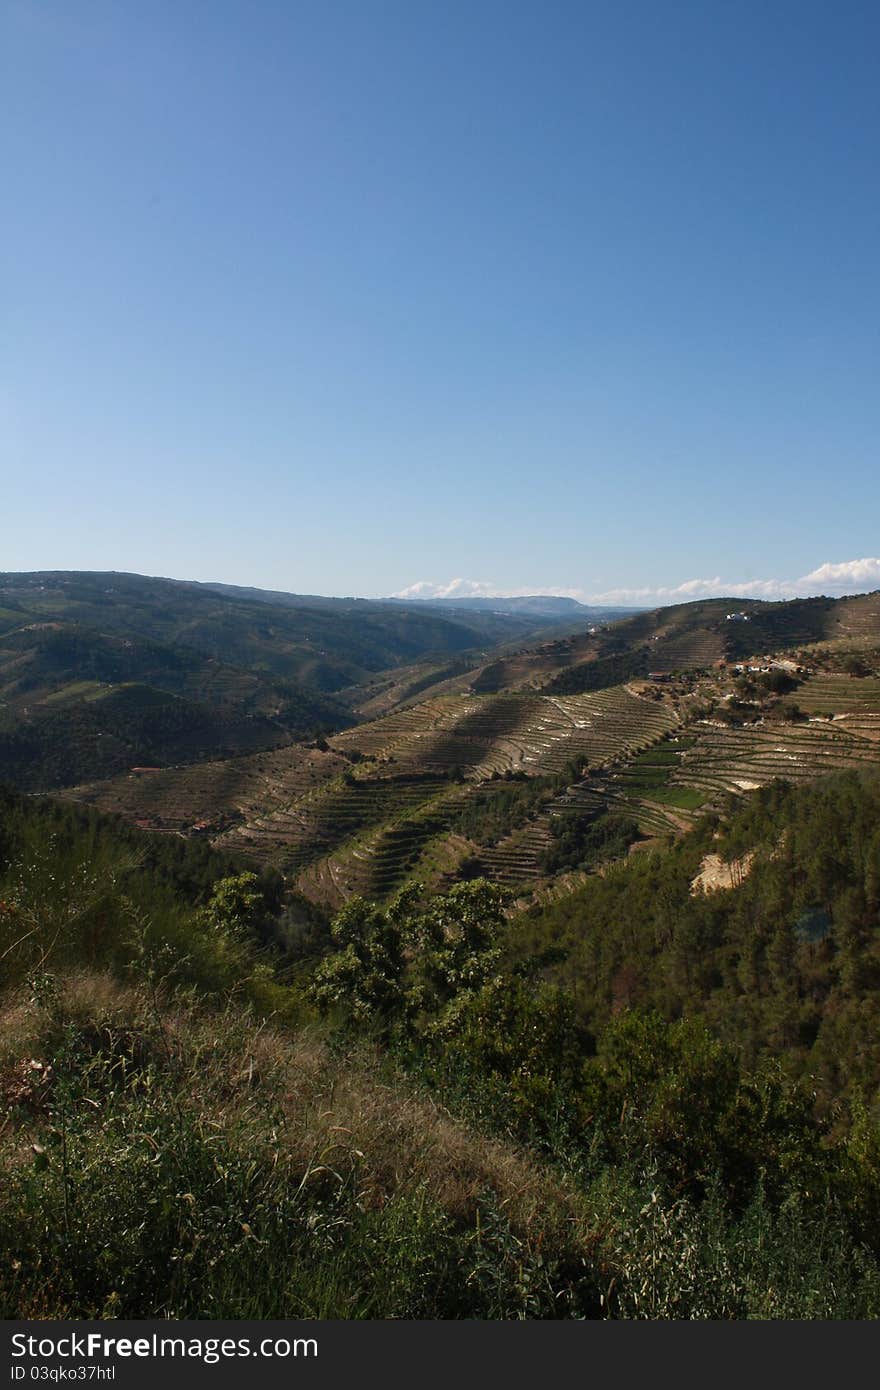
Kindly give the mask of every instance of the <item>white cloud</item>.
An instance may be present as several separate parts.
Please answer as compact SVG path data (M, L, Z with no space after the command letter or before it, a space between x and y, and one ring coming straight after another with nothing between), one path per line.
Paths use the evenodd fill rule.
M688 580L674 587L619 588L590 596L590 602L625 605L665 605L713 597L735 597L776 600L823 595L834 597L880 588L880 558L866 558L836 563L826 562L806 575L796 579L762 579L746 581L730 581L717 577Z
M840 563L824 563L797 583L802 585L817 586L812 592L837 593L848 593L869 591L880 587L880 558L864 558Z
M444 583L422 580L394 593L390 597L401 599L421 599L479 597L518 597L539 595L572 597L583 600L583 590L554 586L538 586L511 588L501 588L494 583L457 578Z
M403 599L427 599L436 598L497 596L497 587L478 581L469 580L462 578L456 578L445 583L422 580L392 594L391 597Z
M657 606L688 602L714 597L748 597L760 599L775 599L794 596L789 590L790 586L778 580L726 581L719 577L691 579L675 586L620 588L592 594L589 599L590 603L626 606Z
M503 588L489 582L457 578L444 583L423 580L396 592L392 597L407 599L459 597L514 597L534 595L552 595L570 597L586 603L613 606L654 607L714 597L733 597L776 600L823 595L836 597L880 588L880 558L869 557L840 562L825 562L804 576L794 579L727 580L719 576L689 579L673 586L623 587L596 593L588 593L577 587L541 586Z

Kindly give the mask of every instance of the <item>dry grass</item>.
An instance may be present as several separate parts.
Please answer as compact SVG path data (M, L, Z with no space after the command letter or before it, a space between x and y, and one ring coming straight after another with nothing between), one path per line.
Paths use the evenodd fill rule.
M278 1159L292 1171L308 1171L318 1163L355 1176L362 1205L378 1210L399 1196L427 1190L454 1220L471 1221L481 1200L491 1191L517 1234L539 1241L552 1236L591 1243L591 1228L583 1198L513 1145L481 1136L400 1079L381 1073L379 1056L365 1047L347 1056L333 1052L314 1027L291 1034L243 1014L236 1007L214 1012L180 997L160 1002L143 986L123 985L106 973L81 971L67 977L59 986L55 1015L73 1027L86 1047L173 1070L187 1104L210 1118L218 1129L232 1129L256 1110L276 1110ZM23 1083L32 1086L35 1098L52 1063L56 1036L45 1015L19 993L0 1003L0 1101L20 1140L34 1137L42 1121L41 1107L22 1094ZM42 1069L29 1070L32 1058Z
M479 1136L428 1099L408 1093L402 1084L388 1086L371 1075L365 1062L334 1066L314 1042L302 1069L294 1073L299 1086L284 1097L289 1117L289 1141L297 1146L335 1144L360 1158L365 1188L371 1202L380 1206L398 1191L426 1187L450 1214L470 1221L481 1196L491 1189L507 1212L513 1226L525 1231L546 1223L549 1215L586 1228L586 1222L573 1193L552 1182L523 1154L511 1146ZM302 1075L314 1088L312 1095L326 1106L322 1109L302 1107Z

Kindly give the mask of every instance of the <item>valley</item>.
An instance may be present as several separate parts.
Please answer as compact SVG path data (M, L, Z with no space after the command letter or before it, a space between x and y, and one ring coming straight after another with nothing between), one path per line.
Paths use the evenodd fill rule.
M261 746L248 749L242 727L231 723L226 756L185 757L169 739L155 758L57 788L60 795L121 816L149 831L205 838L219 848L282 872L291 886L325 909L336 909L355 894L383 901L413 882L438 891L480 873L523 896L563 891L589 866L574 859L558 884L552 847L561 832L608 818L630 820L638 831L629 853L670 842L706 813L779 777L799 783L842 770L873 766L880 757L880 679L875 672L880 641L880 597L734 605L734 600L711 600L647 612L518 648L507 639L500 657L471 650L439 663L435 656L378 672L334 694L336 725L305 741L279 715L247 715L247 734ZM64 671L82 679L45 694L43 706L78 711L97 699L85 661ZM238 680L237 696L218 699L219 708L268 706L270 682L230 667L222 691ZM303 699L323 699L308 686L296 687Z

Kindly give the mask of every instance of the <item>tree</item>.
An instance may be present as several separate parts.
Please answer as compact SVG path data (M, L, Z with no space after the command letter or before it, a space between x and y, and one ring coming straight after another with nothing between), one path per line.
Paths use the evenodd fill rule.
M321 1009L346 1008L356 1022L377 1024L386 1029L394 1024L411 1027L420 1016L436 1017L458 994L480 990L496 968L501 953L496 941L503 921L504 891L482 879L456 885L449 893L424 902L420 886L405 888L386 909L357 897L350 900L330 925L335 951L316 968L311 993Z
M259 879L257 873L244 872L217 881L205 910L206 920L215 930L232 935L241 935L255 927L263 906L263 896L258 890Z
M312 997L323 1012L344 1007L358 1023L374 1022L387 1023L401 1007L404 958L400 925L393 912L387 912L359 897L353 897L330 924L334 950L316 969L311 988Z
M854 654L849 654L844 659L842 663L842 668L844 672L851 677L856 678L863 678L871 675L871 669L865 662L865 661Z

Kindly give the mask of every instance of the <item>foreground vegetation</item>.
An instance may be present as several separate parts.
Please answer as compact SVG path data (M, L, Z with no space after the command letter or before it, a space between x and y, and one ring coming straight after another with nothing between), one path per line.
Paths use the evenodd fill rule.
M5 796L0 819L0 959L4 973L0 1089L3 1096L0 1309L8 1316L454 1317L876 1317L880 1311L880 1143L876 1123L876 934L880 875L877 783L848 776L815 790L772 787L722 825L707 821L676 850L610 871L566 902L509 920L503 892L480 880L427 900L411 889L383 909L354 899L329 926L271 876L261 879L197 843L139 835L104 817ZM739 888L694 897L689 883L708 846L731 859L756 856Z

